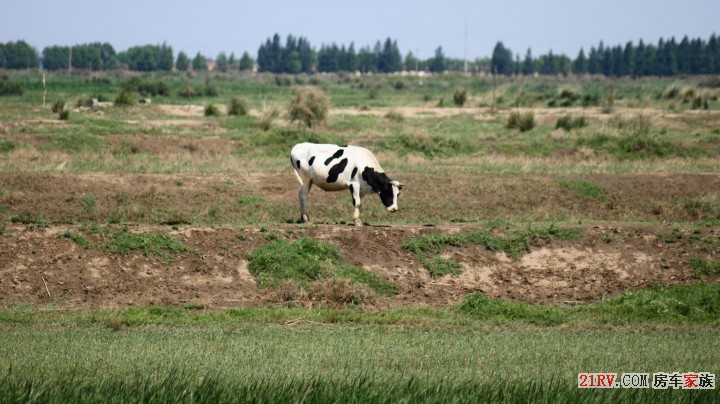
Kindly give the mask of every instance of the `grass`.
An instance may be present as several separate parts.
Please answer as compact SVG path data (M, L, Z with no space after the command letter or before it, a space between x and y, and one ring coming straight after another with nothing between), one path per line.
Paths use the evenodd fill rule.
M288 283L297 285L305 291L323 293L319 288L325 280L332 279L339 280L346 279L352 284L363 284L379 294L391 295L396 293L395 285L382 279L373 273L343 263L339 248L333 244L320 242L312 238L304 237L294 241L288 241L280 239L252 251L249 256L248 269L256 278L260 287L276 289L288 286ZM339 285L324 284L329 287L338 287Z
M482 245L492 252L505 252L510 256L517 259L521 253L529 251L531 245L537 241L548 243L556 238L563 239L576 239L580 233L580 229L557 228L554 224L544 228L536 228L530 227L523 230L512 230L503 235L497 235L484 230L453 234L439 233L431 233L423 236L411 238L404 242L403 247L414 254L429 270L434 267L434 271L439 274L450 273L458 273L457 266L448 263L444 260L433 259L431 256L439 253L448 246L460 247L469 244L475 244Z
M577 192L583 198L595 200L606 203L609 199L606 190L601 186L589 181L581 180L559 180L558 183L560 187L566 189Z
M699 277L716 277L720 276L720 260L705 259L698 257L693 257L690 259L690 263L693 268L695 275Z
M139 251L148 256L153 255L168 260L181 253L189 253L194 252L194 250L182 244L167 233L159 232L134 233L127 231L119 231L111 235L105 246L109 252L116 254L126 254L135 251Z
M72 240L79 245L86 249L90 248L91 244L89 240L87 238L80 234L75 232L69 231L67 231L62 234L63 239L64 238L68 238Z
M633 389L590 391L576 389L577 372L608 371L705 371L717 373L719 342L711 331L631 332L604 330L580 333L551 329L540 330L488 329L473 332L466 328L430 331L414 327L383 328L348 326L260 326L243 324L181 328L170 326L124 327L117 330L104 326L59 327L14 324L1 327L0 355L10 359L0 366L0 395L10 401L94 402L99 401L169 401L218 402L239 400L253 402L284 401L336 402L461 401L590 401L651 399L669 402L689 396L710 399L714 392L698 392ZM706 347L702 351L685 349L688 345Z
M311 401L400 401L405 400L468 401L477 399L523 401L592 401L649 399L672 402L690 397L701 402L716 397L715 391L698 392L632 389L587 392L576 388L578 372L720 372L720 346L717 337L720 284L701 284L630 292L582 306L536 306L504 300L492 300L476 292L467 296L458 306L443 308L408 308L377 312L354 307L302 309L273 306L209 311L202 305L190 303L183 308L155 306L114 310L87 310L63 313L39 310L20 304L0 307L0 357L8 358L0 366L0 395L6 399L49 401L156 401L295 400L299 396ZM399 327L378 327L392 323Z

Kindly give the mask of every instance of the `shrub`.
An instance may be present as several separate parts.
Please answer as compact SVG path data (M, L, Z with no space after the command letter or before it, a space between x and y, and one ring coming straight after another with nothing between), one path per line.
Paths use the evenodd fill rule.
M203 89L203 95L210 97L213 97L218 96L218 91L216 87L209 82L206 82L205 86Z
M58 113L63 110L64 110L66 105L66 101L62 100L58 100L52 105L51 109L53 113Z
M241 98L235 97L229 101L227 108L227 114L231 116L243 116L247 115L248 111L247 104L245 100Z
M207 116L216 116L216 117L221 115L221 113L218 107L214 104L211 103L207 105L206 106L204 110L204 115Z
M306 88L298 87L294 87L294 97L291 101L288 112L291 122L298 121L302 122L309 128L316 126L324 122L326 118L329 108L329 102L323 91L319 89L310 87Z
M115 106L130 106L134 105L136 101L135 96L135 92L131 90L123 89L119 94L115 100L114 103Z
M404 120L404 116L401 113L394 110L390 110L385 114L385 118L396 122L400 122Z
M273 122L279 115L279 111L275 108L271 108L263 111L259 121L259 127L264 131L268 131L272 126Z
M568 114L557 120L555 128L558 129L562 128L566 131L571 131L572 129L581 128L587 126L587 122L585 117L580 117L574 118Z
M515 111L509 115L506 127L512 129L518 129L522 132L528 131L534 128L535 125L534 114L533 112L528 112L522 113Z
M466 101L467 99L467 91L462 88L458 88L454 90L453 97L454 104L460 107L462 107Z
M6 78L2 78L0 81L0 95L22 95L23 93L22 87L19 84L11 82Z
M394 88L397 90L401 90L405 88L405 82L402 80L397 80L394 84Z
M53 104L51 108L53 113L57 113L58 115L58 119L61 120L65 120L69 119L70 111L67 106L67 102L62 100L58 100Z
M5 154L9 153L13 151L17 148L18 144L15 140L11 139L0 139L0 154ZM2 193L0 190L0 195L1 197Z

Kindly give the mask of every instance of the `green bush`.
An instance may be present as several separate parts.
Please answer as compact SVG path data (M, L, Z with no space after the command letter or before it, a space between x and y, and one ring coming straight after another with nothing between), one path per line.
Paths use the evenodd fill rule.
M128 106L133 106L136 102L136 94L133 90L122 89L119 94L114 101L114 106L120 106L118 107Z
M204 116L209 117L207 116L212 116L216 117L221 116L221 113L218 107L214 104L211 103L207 105L206 106L204 110Z
M242 98L234 97L228 102L227 111L228 116L244 116L248 114L248 109L246 101Z
M581 128L587 126L587 122L585 117L578 117L574 118L568 114L561 117L557 119L555 129L563 129L566 131L570 131L573 129Z
M58 100L52 105L51 109L53 113L59 113L66 108L66 101L64 100Z
M453 100L456 106L461 107L464 105L467 99L467 91L462 88L458 88L454 90L453 95Z
M23 93L22 87L18 84L10 81L7 77L3 77L0 81L0 96L11 95L22 95Z
M535 116L533 112L528 112L522 113L515 111L509 115L506 127L510 129L518 129L522 132L528 131L534 128L535 124Z
M298 121L305 124L309 128L323 123L326 119L330 106L329 101L324 92L318 88L310 87L294 87L294 97L291 101L288 112L291 122Z

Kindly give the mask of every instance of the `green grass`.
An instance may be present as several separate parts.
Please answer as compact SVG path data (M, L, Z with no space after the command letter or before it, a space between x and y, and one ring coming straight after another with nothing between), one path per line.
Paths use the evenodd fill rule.
M128 231L121 231L112 234L109 239L105 244L105 248L110 252L116 254L126 254L135 251L139 251L148 256L153 255L167 260L181 253L185 253L194 252L194 250L184 245L175 239L169 234L161 232L133 233Z
M695 276L717 277L720 276L720 260L705 259L698 257L692 257L689 262L693 268Z
M514 258L519 258L520 254L529 251L532 244L536 241L541 240L546 243L556 238L573 240L579 236L580 229L557 228L554 224L543 228L533 228L510 230L504 235L496 235L484 230L453 234L439 233L431 233L423 236L410 238L403 243L403 247L414 254L429 270L434 264L448 273L457 273L457 267L442 260L439 261L430 257L439 253L448 246L458 247L469 244L477 244L485 246L489 250L495 252L504 252ZM448 272L447 268L452 268Z
M720 285L700 283L695 285L677 285L669 288L659 287L643 290L626 292L603 300L595 304L580 307L579 315L586 314L594 317L599 323L610 322L616 324L629 324L641 322L688 323L700 323L709 324L715 327L720 326Z
M513 321L520 320L533 324L544 325L549 325L565 323L570 319L570 313L569 311L557 306L530 305L525 303L502 299L494 300L489 299L480 292L475 292L465 297L459 307L460 311L472 317L485 320L489 319Z
M67 231L62 234L63 239L64 238L68 238L72 240L79 245L86 249L90 248L91 244L89 240L84 236L78 233L70 231Z
M606 190L601 186L589 181L581 180L559 180L558 183L562 188L574 191L583 198L595 200L602 202L608 202L609 200Z
M320 242L312 238L304 237L294 241L280 239L254 250L250 253L248 269L256 278L260 286L266 288L277 288L285 281L293 282L303 289L311 291L321 280L331 278L348 279L351 283L364 285L381 294L396 294L396 288L394 284L383 280L373 273L341 263L342 258L339 248L333 244Z
M9 401L230 401L306 400L319 402L350 401L394 402L408 400L452 402L459 401L626 401L649 400L674 403L679 400L710 401L717 397L716 391L700 392L630 389L602 391L576 389L578 372L720 372L720 341L717 337L720 285L699 284L624 293L593 304L577 306L536 306L512 301L488 299L479 292L470 294L456 307L439 308L419 307L377 312L356 307L303 309L274 306L207 311L205 306L189 303L184 308L155 306L128 309L57 312L36 309L29 305L4 303L0 313L0 396Z

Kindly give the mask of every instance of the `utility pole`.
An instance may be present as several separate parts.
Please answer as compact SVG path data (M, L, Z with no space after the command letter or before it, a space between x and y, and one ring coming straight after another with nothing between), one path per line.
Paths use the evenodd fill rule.
M69 51L68 66L68 73L71 73L72 71L72 47L73 46L69 47Z

